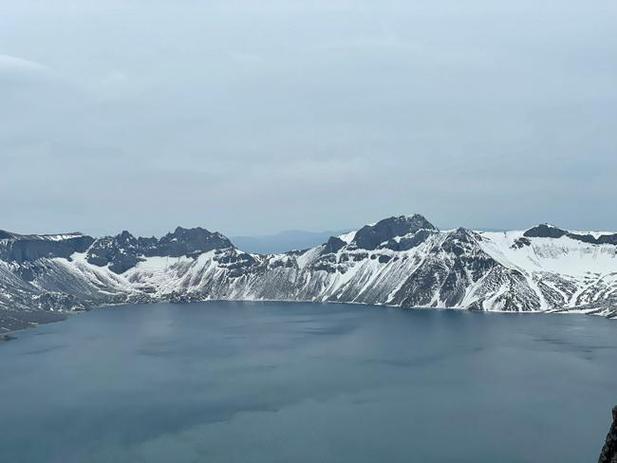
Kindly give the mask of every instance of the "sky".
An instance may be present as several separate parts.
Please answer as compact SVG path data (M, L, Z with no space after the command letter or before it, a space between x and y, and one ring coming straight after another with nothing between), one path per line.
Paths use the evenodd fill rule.
M0 228L20 232L80 231L100 235L127 229L142 235L162 234L178 226L204 226L231 235L265 234L288 229L321 230L348 229L392 215L422 213L437 226L507 229L547 222L575 229L617 230L617 3L613 0L576 1L517 0L358 1L328 0L174 0L101 0L0 1Z

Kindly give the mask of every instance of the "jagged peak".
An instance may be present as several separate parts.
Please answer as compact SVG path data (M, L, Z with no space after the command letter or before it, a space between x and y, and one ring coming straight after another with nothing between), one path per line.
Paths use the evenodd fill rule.
M116 238L116 239L127 242L136 240L135 236L126 230L124 230L114 238Z
M188 228L180 226L177 226L173 233L169 233L172 234L180 234L189 232L196 233L209 233L207 234L214 233L204 228L199 226L195 227L190 227Z
M210 236L210 235L218 237L226 238L224 235L218 232L212 232L205 228L201 227L189 227L177 226L174 230L166 233L158 238L155 236L148 237L135 235L128 230L124 230L117 234L98 237L97 239L108 239L125 240L130 239L160 241L171 238L178 237L206 236ZM82 236L82 233L72 233L76 236ZM43 237L47 235L39 235ZM68 236L70 234L64 234Z
M121 273L134 266L145 257L164 256L170 257L191 256L217 249L235 248L230 240L219 233L213 233L201 227L191 228L184 228L179 226L172 232L168 233L159 239L154 237L150 238L136 237L126 230L115 236L102 238L96 241L88 250L88 262L100 266L109 265L111 270L117 273Z
M467 236L473 233L473 231L464 227L459 227L457 228L451 232L451 235L458 236Z
M464 227L459 227L455 229L448 232L447 235L446 240L456 240L468 242L476 242L482 240L482 236L475 231Z
M374 225L386 222L393 222L406 223L415 226L419 228L424 229L436 230L436 227L426 219L426 217L419 213L415 213L411 215L406 215L392 216L381 220Z
M383 219L376 223L371 225L366 225L357 231L352 241L358 248L367 249L374 249L380 244L388 241L396 237L404 236L422 230L432 230L437 231L437 228L433 225L423 216L418 213L413 215L408 215L394 216Z

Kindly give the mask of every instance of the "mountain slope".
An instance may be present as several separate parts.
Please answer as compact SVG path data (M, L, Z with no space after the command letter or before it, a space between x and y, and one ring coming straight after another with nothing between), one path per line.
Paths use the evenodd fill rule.
M50 315L102 305L127 302L180 301L217 299L346 302L407 307L452 307L476 310L528 312L541 311L556 312L577 311L617 318L617 234L569 232L545 224L523 231L503 232L479 232L463 229L440 231L420 215L389 218L347 234L332 238L314 248L277 254L251 254L239 250L225 236L201 228L185 229L180 227L161 238L138 238L125 231L114 237L94 238L78 234L29 236L0 232L0 327L7 329L19 328Z

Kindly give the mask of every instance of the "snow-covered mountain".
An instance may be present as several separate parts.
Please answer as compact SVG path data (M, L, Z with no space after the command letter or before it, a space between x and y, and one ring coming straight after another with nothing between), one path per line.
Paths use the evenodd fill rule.
M129 302L220 300L266 300L344 302L407 307L446 307L492 311L513 311L580 312L617 317L617 233L570 232L550 225L540 225L524 231L484 232L462 229L440 231L420 215L388 218L345 235L331 237L321 246L278 254L250 254L238 249L224 236L201 228L189 229L179 228L161 238L138 238L125 231L114 237L95 238L77 233L61 235L21 235L0 231L0 329L9 330L23 327L57 313L102 305Z

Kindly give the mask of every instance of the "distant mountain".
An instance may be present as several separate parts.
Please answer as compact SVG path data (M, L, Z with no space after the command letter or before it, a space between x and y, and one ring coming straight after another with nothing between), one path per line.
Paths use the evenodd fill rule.
M316 232L296 230L287 230L275 234L254 236L236 236L229 238L238 248L251 253L265 254L280 253L292 250L296 250L305 249L317 246L327 240L330 236L344 233L344 231L333 232L333 231Z
M463 229L440 231L421 215L389 217L355 231L324 239L323 243L306 249L264 254L247 252L222 235L202 228L185 229L180 227L161 238L138 238L125 231L118 235L99 238L74 233L62 235L21 235L0 231L0 330L18 329L40 321L48 321L67 312L104 305L132 302L224 300L262 300L348 302L399 307L456 308L472 310L526 312L579 312L617 318L617 233L569 231L545 224L520 231L486 232Z

